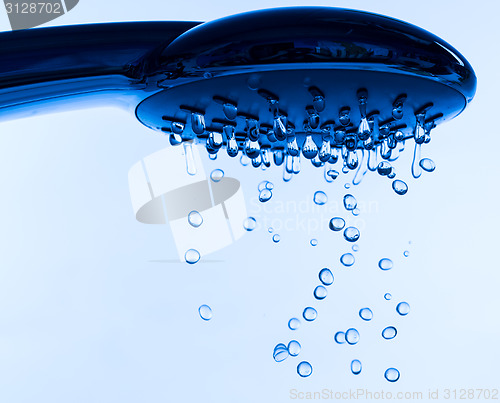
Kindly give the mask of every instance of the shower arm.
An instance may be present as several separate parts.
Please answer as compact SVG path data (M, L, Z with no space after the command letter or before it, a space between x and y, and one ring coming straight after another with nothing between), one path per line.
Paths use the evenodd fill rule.
M156 55L181 34L199 24L198 22L127 22L68 26L48 28L41 28L0 33L0 120L22 117L33 114L34 110L41 111L52 111L70 108L76 103L94 106L101 101L107 104L119 104L133 108L141 100L155 91L158 87L148 88L146 77L154 74L156 67Z

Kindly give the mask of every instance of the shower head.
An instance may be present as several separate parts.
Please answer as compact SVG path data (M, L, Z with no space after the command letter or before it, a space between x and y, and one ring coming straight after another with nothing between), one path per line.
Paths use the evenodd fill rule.
M0 78L0 112L30 112L37 105L51 104L70 99L103 99L107 102L119 100L134 109L138 120L148 127L168 136L171 144L201 142L212 156L224 149L231 158L244 153L255 166L277 164L303 156L317 166L335 162L342 156L347 169L357 168L359 150L379 151L382 158L389 159L400 142L413 137L418 145L430 141L430 132L435 126L460 114L475 95L476 79L473 69L464 57L449 44L429 32L404 22L372 13L327 7L292 7L256 11L224 18L207 23L183 22L110 24L30 30L2 34Z

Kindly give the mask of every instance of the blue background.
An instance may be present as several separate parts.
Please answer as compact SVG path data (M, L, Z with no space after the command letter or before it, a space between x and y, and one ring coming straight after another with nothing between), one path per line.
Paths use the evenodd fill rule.
M281 169L253 170L227 158L205 162L205 170L219 168L242 181L249 211L262 225L230 247L209 256L192 267L178 262L168 226L139 224L133 217L127 181L128 169L138 160L166 146L166 139L142 126L130 112L112 108L95 108L34 117L0 123L0 402L289 402L291 388L303 391L366 389L373 391L424 391L449 388L499 388L500 328L498 319L500 274L497 256L498 200L498 55L494 41L499 35L495 6L490 1L338 1L334 3L265 1L252 2L196 1L171 2L148 0L137 2L82 0L72 12L46 25L139 20L208 20L247 10L288 5L330 5L372 11L408 21L437 34L461 51L473 66L479 79L476 98L462 116L434 130L432 142L423 148L423 156L435 159L437 170L414 181L410 173L411 151L409 145L396 166L398 176L407 180L411 190L403 198L392 191L389 180L372 174L351 191L366 207L358 218L348 215L340 208L346 177L327 185L321 171L308 166L288 184L280 181ZM342 268L338 258L350 248L340 235L327 230L328 219L340 214L362 230L354 268ZM326 300L316 303L312 295L320 268L331 267L336 279ZM271 359L274 345L294 338L302 343L302 354L278 364ZM287 321L311 304L318 308L318 319L294 333L287 329ZM334 332L356 326L362 339L355 347L333 343ZM256 202L257 185L263 178L275 182L274 198L264 207ZM298 378L295 366L302 360L310 361L315 371L309 379ZM401 371L401 379L393 385L384 380L383 371L392 365ZM322 189L330 196L328 205L313 208L312 194ZM197 317L197 308L206 302L215 312L210 323ZM392 342L381 339L380 332L387 325L395 325L400 332ZM283 240L275 245L263 224L272 220ZM374 310L374 320L363 324L356 312L366 305ZM381 257L392 257L396 267L387 273L377 269ZM401 300L410 302L411 313L399 318L394 307ZM363 362L363 373L355 377L349 370L350 360L357 358ZM9 30L7 15L0 13L0 29ZM292 230L279 229L290 218ZM308 244L313 236L320 241L316 248ZM394 300L384 301L384 292L391 292Z

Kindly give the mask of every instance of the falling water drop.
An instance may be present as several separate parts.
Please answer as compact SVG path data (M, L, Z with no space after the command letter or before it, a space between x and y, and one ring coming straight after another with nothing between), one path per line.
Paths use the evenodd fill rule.
M416 142L415 144L414 153L412 164L412 173L413 177L417 179L421 176L422 172L422 171L421 167L419 163L421 159L421 144L420 144Z
M310 307L308 307L304 309L303 313L303 317L305 320L310 322L315 320L317 317L317 312L314 308Z
M198 310L199 314L199 315L203 320L207 321L211 320L213 315L212 310L210 307L210 306L203 304L205 305L201 305Z
M395 327L391 326L384 328L382 332L382 337L385 339L389 340L394 338L397 334L397 330Z
M301 346L299 342L295 340L291 340L288 345L288 351L289 355L294 357L298 356L301 350Z
M313 247L318 245L318 240L316 239L311 239L310 242L311 246L313 246Z
M200 259L200 253L195 249L191 249L187 250L184 257L185 257L185 259L186 263L190 264L194 264L198 262Z
M265 189L273 190L274 189L274 185L273 183L266 180L259 182L258 188L259 192L260 192Z
M325 178L327 181L328 182L332 182L338 177L339 173L338 171L331 169L327 166L325 166Z
M275 136L278 141L282 141L286 139L287 130L286 127L286 117L281 115L277 114L274 119L273 128Z
M344 266L348 267L352 266L355 262L355 260L354 256L350 253L346 253L341 256L340 261Z
M345 183L344 186L345 189L350 189L351 186L350 183Z
M318 205L323 205L327 203L328 199L327 195L324 192L320 191L316 191L314 194L313 199L314 203Z
M345 221L343 218L339 217L334 217L330 220L329 224L329 228L333 231L341 231L345 226Z
M251 160L244 154L242 154L240 158L240 162L242 166L248 166L251 162Z
M375 147L368 152L369 153L368 158L368 168L370 171L374 171L377 169L378 165L378 148Z
M260 156L261 151L259 142L257 141L251 141L248 137L245 142L244 149L245 153L250 159L254 159Z
M384 295L384 299L389 301L390 300L392 299L392 295L389 293L385 293Z
M299 319L297 318L291 318L288 323L288 326L290 330L296 330L300 327L301 323Z
M273 357L276 362L281 362L288 358L289 354L287 346L281 343L279 343L279 344L275 346L273 353Z
M272 196L272 192L270 189L266 188L265 188L261 190L259 194L259 201L263 203L268 201L270 200Z
M306 138L302 147L302 153L306 159L313 159L318 153L318 148L311 135L308 135Z
M297 373L302 377L308 377L312 374L313 370L311 364L308 362L306 361L302 361L304 362L299 363L297 367Z
M355 150L353 151L348 151L346 162L347 167L351 170L355 169L358 165L358 155L356 151Z
M218 150L222 145L223 143L223 138L222 134L217 132L211 131L208 138L208 142L211 148Z
M257 224L257 222L255 218L253 217L247 217L243 222L243 226L245 230L250 232L254 230L256 228Z
M396 311L402 316L407 316L410 311L410 305L406 302L400 302L396 307Z
M328 291L327 290L324 286L320 285L316 287L313 294L315 298L319 300L323 300L328 295Z
M390 382L395 382L400 378L400 374L398 370L395 368L390 368L386 370L384 375L387 381L388 380Z
M322 284L327 286L331 285L334 281L334 277L331 271L327 268L323 268L319 273L319 278Z
M287 144L287 150L289 155L292 156L298 156L299 154L299 148L296 139L295 135L288 137Z
M197 171L193 150L193 145L192 141L187 141L182 144L184 144L184 148L186 164L186 169L188 174L191 175L196 175Z
M211 172L210 177L213 182L220 182L224 176L224 171L220 169L216 169Z
M381 260L380 258L378 265L380 269L385 271L389 270L393 268L393 263L391 259L387 258L382 258Z
M298 174L300 171L300 156L301 155L292 157L292 171L294 174Z
M329 161L331 154L330 138L324 138L323 142L318 155L321 162L325 162Z
M360 374L362 369L362 365L360 361L356 359L351 362L351 372L355 375L356 375Z
M360 337L359 333L356 329L352 328L349 328L345 333L345 338L348 344L353 345L357 344L359 341Z
M272 238L273 242L276 243L280 242L280 236L279 234L275 234Z
M407 185L404 181L400 180L394 180L392 183L393 190L399 195L404 195L406 194L408 190L408 186Z
M190 225L196 228L200 227L202 225L203 221L202 215L197 211L193 210L188 215L188 221Z
M344 206L346 210L350 211L355 209L357 206L357 202L356 198L352 195L350 194L346 194L343 199Z
M276 166L279 166L283 164L285 158L285 154L283 149L275 149L273 153L273 159Z
M358 129L358 138L363 141L369 138L371 133L370 127L368 121L366 117L362 117Z
M359 250L359 246L355 244L355 245L352 246L352 250L355 252L358 252Z
M360 234L359 230L355 227L354 227L350 226L352 227L347 227L344 231L344 238L349 242L355 242L359 239L360 235Z
M345 333L341 331L339 331L334 335L334 339L336 343L340 344L344 344L346 342Z
M404 257L409 257L410 254L409 251L405 250L403 253Z
M389 162L385 161L381 161L377 168L377 170L378 174L382 176L386 176L390 174L392 170L392 166Z
M436 166L435 165L434 161L428 158L425 158L420 160L419 164L422 169L428 172L432 172L434 171Z
M362 319L366 321L369 321L373 319L373 313L371 309L369 308L363 308L359 310L359 315L361 318Z

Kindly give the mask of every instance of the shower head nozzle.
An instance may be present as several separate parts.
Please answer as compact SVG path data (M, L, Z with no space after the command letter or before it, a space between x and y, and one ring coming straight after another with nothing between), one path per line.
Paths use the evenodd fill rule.
M460 114L475 95L476 79L473 69L460 53L441 39L415 26L390 18L365 12L325 7L292 7L251 12L198 25L179 36L163 49L158 61L156 74L162 77L157 84L163 89L138 104L136 111L137 118L148 127L169 134L172 144L193 140L204 144L210 154L214 154L224 147L233 158L241 151L251 159L254 166L269 164L271 152L277 165L284 162L285 156L297 157L301 154L318 166L329 161L335 163L339 149L353 170L357 165L355 151L385 148L382 157L388 159L397 142L413 137L418 144L430 140L429 132L434 126Z

